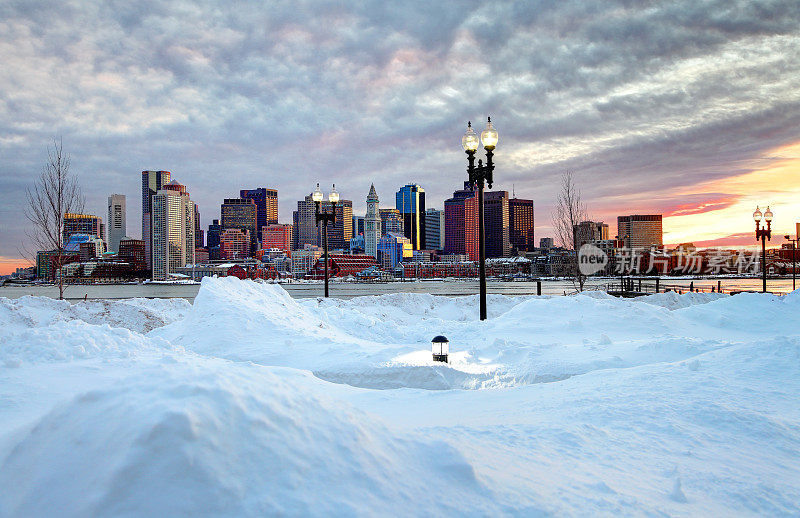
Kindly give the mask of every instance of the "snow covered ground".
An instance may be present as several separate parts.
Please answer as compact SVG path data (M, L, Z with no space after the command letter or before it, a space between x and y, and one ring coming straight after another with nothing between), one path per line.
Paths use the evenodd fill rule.
M661 294L639 299L617 299L598 293L567 297L489 297L489 321L476 321L477 298L400 294L342 299L293 299L279 286L226 278L205 280L192 306L181 299L65 302L36 297L0 301L0 516L175 515L253 516L274 515L366 516L385 515L553 515L798 516L800 503L800 291L782 297L757 294ZM432 363L429 340L440 333L451 340L451 363Z

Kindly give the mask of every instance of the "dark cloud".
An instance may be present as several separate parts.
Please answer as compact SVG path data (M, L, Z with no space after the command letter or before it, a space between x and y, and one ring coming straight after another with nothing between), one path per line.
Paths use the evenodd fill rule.
M25 188L42 165L50 138L62 135L93 212L104 214L107 194L127 193L129 234L139 234L139 170L168 169L187 186L200 207L204 223L218 215L220 200L244 187L271 186L279 188L281 220L289 222L294 201L310 191L316 181L333 184L362 211L370 181L389 205L398 186L413 180L425 186L434 207L463 181L465 162L458 143L467 118L481 124L490 113L501 133L496 186L536 199L539 222L546 220L560 172L570 169L584 182L585 197L601 206L629 193L665 191L748 172L746 161L780 145L799 140L800 6L796 1L564 1L431 3L425 2L236 2L222 7L217 2L61 2L20 0L0 3L0 164L0 189L6 195L0 209L0 256L12 256L23 237L25 222L19 217ZM676 207L678 200L664 200L659 207ZM697 198L695 207L714 202Z

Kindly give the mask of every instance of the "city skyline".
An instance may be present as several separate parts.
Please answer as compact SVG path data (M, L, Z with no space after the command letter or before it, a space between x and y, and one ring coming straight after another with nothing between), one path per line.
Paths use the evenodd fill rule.
M168 170L190 188L202 214L201 229L218 217L214 208L244 188L275 187L281 192L280 223L289 223L294 204L317 184L336 183L360 215L367 210L362 194L371 182L386 197L406 183L419 183L436 209L460 184L465 174L459 142L468 119L480 129L490 114L501 136L496 153L496 190L512 190L537 204L536 235L551 235L549 218L561 172L572 170L594 220L612 222L621 214L663 214L666 244L691 241L698 245L754 245L751 215L756 205L770 205L775 215L775 234L794 234L800 187L800 94L794 86L800 73L796 10L779 2L735 4L672 2L647 7L601 2L543 5L502 2L465 8L453 5L385 6L328 6L312 2L299 6L240 6L207 13L202 6L157 4L109 7L3 4L0 42L7 60L1 72L0 190L6 194L0 209L0 274L20 266L25 243L24 194L45 162L47 145L61 136L87 200L86 213L105 216L107 195L120 192L135 200L141 170ZM137 234L140 206L128 205L129 234ZM56 24L44 13L63 14Z

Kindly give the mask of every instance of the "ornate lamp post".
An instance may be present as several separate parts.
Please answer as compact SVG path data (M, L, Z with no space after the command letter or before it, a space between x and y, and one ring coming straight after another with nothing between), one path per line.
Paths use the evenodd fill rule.
M328 197L329 202L331 203L332 209L330 213L321 211L321 204L324 197L321 191L318 183L316 189L312 195L312 199L315 203L315 215L317 226L321 221L323 224L323 242L324 250L323 254L324 262L324 297L329 297L328 274L328 249L327 230L328 222L335 223L335 216L336 204L339 200L339 195L334 185Z
M480 290L480 320L486 320L487 316L486 297L485 252L484 207L484 182L490 188L492 187L494 166L492 161L493 155L498 139L498 132L492 127L490 116L487 120L487 126L481 134L480 139L486 152L486 166L480 159L476 167L474 163L476 150L479 144L478 134L471 128L471 122L468 122L468 127L462 139L462 146L467 155L468 163L467 173L470 186L474 189L477 184L478 194L479 260Z
M756 240L761 240L762 248L761 260L762 262L762 292L767 293L767 275L766 268L765 245L766 240L771 238L771 222L773 218L773 214L770 210L769 205L763 214L763 218L766 223L766 228L760 228L760 222L762 218L762 214L758 206L756 210L753 214L756 226Z
M800 236L797 235L795 239L791 239L790 235L785 235L785 239L789 241L792 245L791 249L792 259L792 273L793 287L793 291L796 290L796 251L798 247L798 240L800 240Z

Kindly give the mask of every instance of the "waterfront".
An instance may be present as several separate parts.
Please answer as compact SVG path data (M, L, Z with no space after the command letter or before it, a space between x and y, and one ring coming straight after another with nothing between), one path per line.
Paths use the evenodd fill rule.
M359 296L398 293L427 293L435 295L456 296L472 295L478 293L478 280L443 280L373 283L330 282L330 295L335 298L348 299ZM88 285L70 285L65 290L65 298L69 300L143 298L183 298L192 302L199 289L200 284L147 284ZM723 291L760 291L762 281L757 278L710 278L700 279L678 278L661 278L661 286L681 287L687 292L691 285L703 291L711 291L720 281ZM535 295L537 291L537 282L525 281L506 282L500 281L488 281L487 286L488 294L519 295ZM57 299L58 289L54 286L15 285L0 287L0 296L13 299L28 295L46 296ZM293 298L310 298L322 296L322 282L298 282L281 284ZM576 291L571 280L542 280L542 295L563 295ZM792 288L792 279L769 279L768 289L774 293L788 293ZM586 282L586 289L600 289L610 282L619 282L618 278L593 278ZM644 279L644 283L652 283L655 279Z

